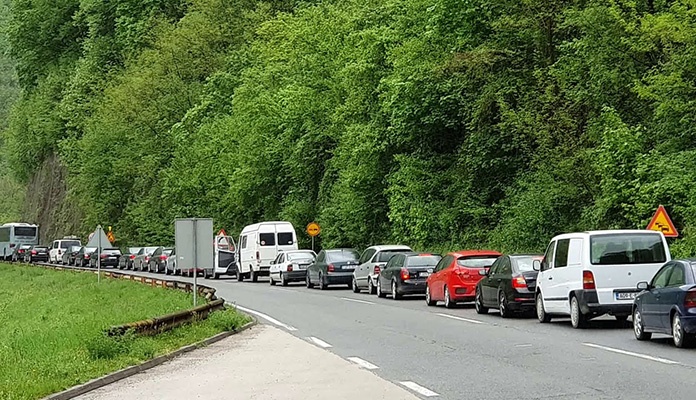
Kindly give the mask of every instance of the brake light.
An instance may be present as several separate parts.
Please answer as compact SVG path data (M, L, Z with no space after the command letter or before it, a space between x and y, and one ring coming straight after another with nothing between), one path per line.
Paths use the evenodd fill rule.
M401 280L404 281L410 279L410 274L408 270L409 269L403 268L401 270Z
M100 257L102 259L104 259L108 257L108 255L106 254L101 254Z
M516 276L518 277L513 277L512 282L512 287L516 289L525 289L527 288L527 284L525 278L522 276Z
M684 302L684 307L688 309L691 308L696 308L696 288L691 288L686 294Z
M133 254L132 254L129 256L130 260L134 260L136 256Z
M160 255L159 258L162 262L163 261L167 260L167 256L165 255Z
M334 266L333 264L329 264L327 268L327 271L330 272L334 272L335 268L334 270Z
M290 272L294 271L293 270L293 265L291 264L290 263L287 267L287 271Z
M89 259L90 257L90 255L88 254L84 254L84 259Z
M37 253L37 251L36 250L32 250L31 253L32 255L36 255Z
M381 271L381 269L379 265L375 265L374 268L374 272L375 274L379 274Z
M20 249L19 248L18 253L24 253L25 250L24 249Z
M592 290L596 289L593 273L590 271L585 270L584 272L583 270L583 289L586 290Z

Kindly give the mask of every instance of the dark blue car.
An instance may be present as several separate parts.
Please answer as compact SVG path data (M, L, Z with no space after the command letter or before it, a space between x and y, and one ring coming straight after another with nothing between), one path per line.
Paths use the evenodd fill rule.
M634 334L638 340L649 340L653 333L671 334L676 347L691 347L696 341L696 260L673 260L668 262L656 273L651 282L639 282L637 288L642 291L635 299L633 309Z

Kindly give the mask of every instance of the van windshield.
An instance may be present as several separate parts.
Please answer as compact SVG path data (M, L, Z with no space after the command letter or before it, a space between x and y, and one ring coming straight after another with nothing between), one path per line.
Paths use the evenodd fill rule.
M591 259L591 263L595 265L636 264L645 264L662 263L666 261L665 249L660 235L656 234L611 234L609 235L595 235L590 237Z

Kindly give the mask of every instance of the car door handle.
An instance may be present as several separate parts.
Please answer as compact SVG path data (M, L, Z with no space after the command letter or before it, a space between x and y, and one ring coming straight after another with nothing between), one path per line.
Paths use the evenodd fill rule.
M548 280L553 280L553 277L548 277Z

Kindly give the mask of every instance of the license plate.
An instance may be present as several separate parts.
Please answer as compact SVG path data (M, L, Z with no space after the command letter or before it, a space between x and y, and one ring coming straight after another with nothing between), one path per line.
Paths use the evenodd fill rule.
M618 292L620 293L615 293L615 298L618 300L633 300L637 297L637 292Z
M428 272L420 272L419 275L419 277L427 277L431 274Z

